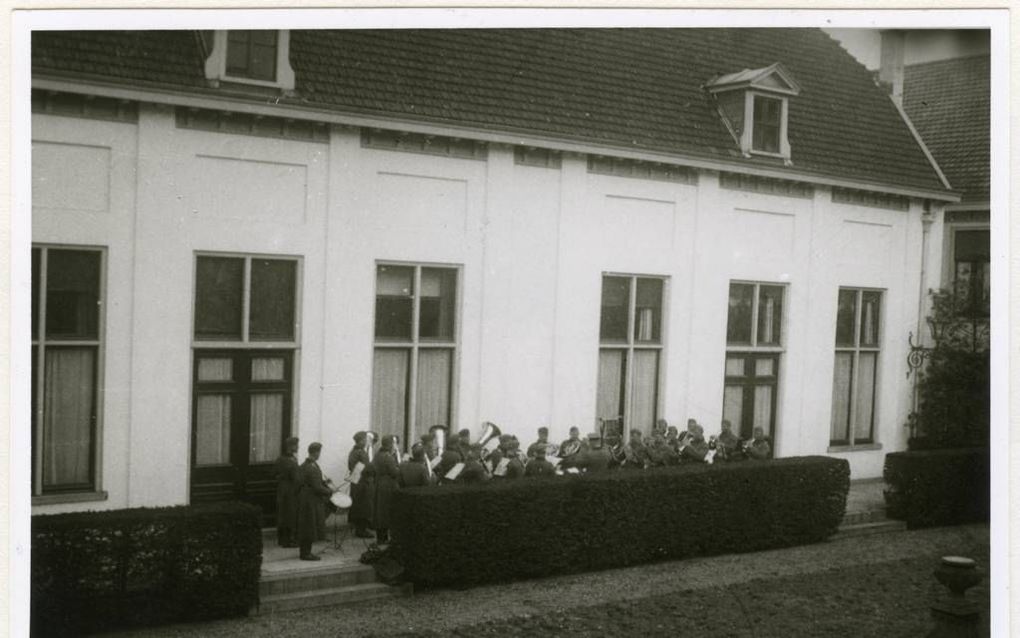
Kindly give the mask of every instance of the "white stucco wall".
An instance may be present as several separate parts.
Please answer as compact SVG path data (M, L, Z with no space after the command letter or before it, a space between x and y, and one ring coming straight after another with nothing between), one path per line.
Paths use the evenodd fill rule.
M787 284L776 443L778 455L825 454L829 443L837 291L840 286L884 289L876 436L880 449L834 453L850 460L854 478L879 477L885 452L904 448L911 395L906 373L907 334L918 327L922 227L920 201L908 212L834 204L825 186L808 199L723 189L715 172L702 171L696 185L590 174L583 155L564 155L561 169L515 165L512 148L492 145L485 161L362 148L357 129L336 127L325 144L178 129L169 108L143 105L137 125L39 115L33 121L35 179L73 170L89 170L88 179L35 183L33 242L105 246L108 252L102 419L102 488L110 494L106 502L35 506L35 512L186 503L189 489L192 339L195 252L204 251L296 256L301 259L293 424L304 445L315 439L326 444L322 461L327 476L342 477L352 435L370 424L376 261L384 260L461 266L453 426L471 428L488 419L529 442L540 425L550 425L552 439L564 438L572 424L591 431L595 421L601 276L605 272L667 276L660 413L678 426L693 416L715 433L721 420L728 286L733 279ZM930 286L938 281L942 218L937 214L928 243Z

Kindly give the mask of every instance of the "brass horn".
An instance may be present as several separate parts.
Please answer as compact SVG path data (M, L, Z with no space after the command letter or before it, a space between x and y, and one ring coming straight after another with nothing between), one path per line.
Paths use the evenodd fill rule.
M373 460L374 456L374 452L373 447L375 443L379 438L376 432L370 431L366 431L366 448L370 464Z
M429 428L429 432L433 435L435 442L437 456L441 457L446 449L446 442L449 432L448 427L444 425L434 425Z
M498 445L498 440L502 433L500 427L488 421L482 423L482 429L477 444L481 446L487 453L491 453Z

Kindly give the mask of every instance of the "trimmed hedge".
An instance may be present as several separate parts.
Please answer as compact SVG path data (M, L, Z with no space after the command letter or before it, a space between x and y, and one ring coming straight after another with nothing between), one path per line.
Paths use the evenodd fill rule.
M242 615L257 604L262 555L261 514L257 507L237 502L163 508L144 508L38 516L32 517L31 580L31 627L33 636L64 636L109 629Z
M905 521L910 529L925 527L989 521L990 491L989 452L987 448L965 448L900 452L891 453L886 456L884 467L884 479L888 486L885 495L888 517Z
M393 535L407 579L420 586L468 585L626 566L652 561L777 548L822 541L836 531L844 515L850 475L847 460L826 457L801 457L762 462L682 466L584 475L528 479L479 485L408 489L396 494Z

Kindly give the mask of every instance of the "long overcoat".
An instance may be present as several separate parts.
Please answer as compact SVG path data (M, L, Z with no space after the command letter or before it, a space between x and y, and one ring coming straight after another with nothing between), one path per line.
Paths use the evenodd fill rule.
M297 527L299 478L299 465L294 455L284 454L276 460L275 473L277 484L276 500L277 508L277 530L289 530L293 533Z
M298 539L300 543L310 543L320 538L325 525L325 502L332 493L331 489L325 485L321 470L316 462L312 458L307 458L300 468L300 489L298 501Z
M380 451L373 461L373 468L375 476L374 530L388 529L392 520L391 513L394 492L398 489L399 470L396 458L392 452Z
M356 525L371 526L373 517L374 479L371 463L369 462L367 449L357 446L350 451L348 462L348 470L352 472L359 462L364 465L359 483L350 486L350 495L353 502L348 516L350 521Z

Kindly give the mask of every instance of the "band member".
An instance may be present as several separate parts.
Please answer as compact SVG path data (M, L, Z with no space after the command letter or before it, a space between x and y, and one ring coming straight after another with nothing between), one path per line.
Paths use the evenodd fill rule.
M642 433L636 429L632 429L630 435L630 440L625 448L625 460L624 467L630 469L643 469L651 464L651 459L643 440Z
M419 444L415 444L412 448L410 461L400 464L398 469L399 471L398 483L400 488L405 488L427 486L431 484L430 475L426 467L427 459L425 448Z
M466 446L462 446L461 438L458 434L458 438L451 441L444 451L440 461L435 470L440 482L447 482L446 475L454 466L465 461L465 454Z
M535 458L536 454L535 453L537 449L541 448L545 453L548 449L548 437L549 431L547 427L543 426L538 428L537 432L538 436L538 440L527 448L527 457L530 459Z
M466 457L468 450L472 444L471 441L471 431L467 428L459 430L456 445L461 453L462 457Z
M487 470L493 478L503 478L506 476L499 476L495 474L501 463L507 456L507 451L512 437L508 434L501 434L499 437L499 444L497 448L487 455L483 463Z
M666 436L666 442L676 455L679 455L679 450L680 446L678 429L674 426L668 426Z
M756 460L766 460L772 458L772 451L770 443L768 439L764 434L763 428L757 426L753 431L753 438L746 447L746 452L749 458Z
M603 443L604 447L609 450L611 459L609 469L615 469L625 465L627 456L626 447L618 433L606 433Z
M462 483L471 484L484 482L490 479L490 476L480 461L481 449L480 445L474 444L470 446L466 455L465 466L458 478Z
M391 434L382 437L380 449L372 463L375 477L374 522L378 544L385 544L389 542L389 529L391 521L391 509L393 501L393 495L397 488L400 475L397 458L398 453L394 448L394 438Z
M705 441L703 428L692 419L688 423L688 435L686 443L681 449L681 460L687 462L704 462L709 451L708 443Z
M679 462L679 454L674 451L669 445L664 433L655 432L646 445L649 461L649 466L665 466L675 464Z
M559 456L563 459L561 463L561 468L576 467L577 456L583 449L587 447L587 443L581 440L578 427L571 427L569 430L569 438L563 441L559 448Z
M320 561L320 557L311 553L312 545L325 525L325 502L333 492L324 482L321 470L317 462L320 456L322 445L315 441L308 446L308 457L300 468L300 485L297 528L300 560Z
M435 436L431 433L426 433L421 435L420 439L426 461L431 461L437 454L437 450L435 446ZM412 449L412 458L413 456L413 447Z
M510 479L515 479L522 478L525 474L525 466L521 458L522 457L519 440L515 437L511 437L506 454L510 460L507 467L505 478Z
M366 529L372 525L374 492L374 476L367 449L367 437L365 432L360 431L354 435L355 445L348 456L348 471L353 473L360 462L361 472L357 483L352 483L350 489L352 504L348 516L349 521L355 528L355 536L359 538L371 538L375 537Z
M555 468L546 458L546 448L535 448L535 456L526 464L524 475L525 477L546 476L551 476L555 475Z
M275 475L277 483L276 503L277 507L277 533L279 546L289 548L297 547L296 536L298 509L298 493L300 486L300 468L297 457L299 440L295 437L289 437L285 440L282 452L275 465Z
M608 446L603 446L600 433L594 432L588 434L588 445L578 454L579 458L576 465L578 468L587 473L596 473L608 470L613 460L611 452Z
M739 438L732 432L732 425L730 421L724 419L721 423L721 432L717 439L719 451L716 460L737 460L740 444Z

